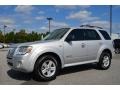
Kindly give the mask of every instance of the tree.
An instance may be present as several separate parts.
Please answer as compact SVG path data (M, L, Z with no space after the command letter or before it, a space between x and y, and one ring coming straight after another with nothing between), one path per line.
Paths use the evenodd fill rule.
M26 40L27 36L27 32L26 34L25 29L21 29L19 33L18 31L15 35L15 41L16 43L20 43L27 42L27 38Z
M14 32L9 32L11 33L7 33L6 36L6 41L7 43L14 42Z
M15 33L14 30L8 33L6 33L6 43L21 43L28 42L37 41L42 39L42 37L44 37L50 33L48 32L44 33L40 33L33 31L29 33L27 33L25 29L21 29L19 32ZM4 34L3 36L2 31L0 31L0 42L3 42L4 40Z
M3 39L4 37L1 30L0 31L0 42L3 42Z

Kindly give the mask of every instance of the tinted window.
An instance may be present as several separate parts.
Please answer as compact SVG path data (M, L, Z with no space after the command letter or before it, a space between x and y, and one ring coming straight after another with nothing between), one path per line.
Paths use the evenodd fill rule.
M105 40L111 40L111 39L107 32L102 30L99 30L102 35L103 36Z
M90 30L88 29L83 31L86 33L84 33L85 37L85 40L101 40L100 36L99 35L95 30L91 30L90 28Z
M44 40L58 40L62 38L67 32L70 28L60 28L62 29L57 29L52 32L45 37Z
M75 29L71 31L66 39L69 38L71 38L72 41L75 41L84 40L84 34L82 29Z

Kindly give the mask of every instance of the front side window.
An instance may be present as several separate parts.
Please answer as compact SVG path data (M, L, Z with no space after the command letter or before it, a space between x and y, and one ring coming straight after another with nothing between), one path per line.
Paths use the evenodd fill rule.
M67 33L70 28L60 28L62 29L57 29L52 32L45 37L44 40L59 40Z
M76 29L72 30L69 34L66 39L68 39L68 38L72 40L70 41L75 41L84 40L84 34L82 29Z
M99 35L95 30L93 30L89 29L91 30L88 29L84 30L85 34L84 32L85 38L85 40L101 40L100 36Z

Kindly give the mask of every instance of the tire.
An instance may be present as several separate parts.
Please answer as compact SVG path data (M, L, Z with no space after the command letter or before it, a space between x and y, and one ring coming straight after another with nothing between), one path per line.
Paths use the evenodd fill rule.
M111 59L110 54L109 52L104 52L100 55L99 62L97 63L97 67L102 70L106 70L110 67L111 63Z
M45 55L43 56L37 60L36 65L35 63L34 76L35 74L34 78L39 81L42 80L43 81L47 81L54 80L56 78L57 74L59 71L59 66L57 60L58 59L51 55Z

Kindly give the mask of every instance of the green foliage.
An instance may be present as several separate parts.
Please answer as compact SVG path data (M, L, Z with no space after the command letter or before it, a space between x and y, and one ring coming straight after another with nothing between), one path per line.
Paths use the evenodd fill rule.
M0 42L3 42L4 37L3 36L1 29L0 31Z
M6 43L21 43L28 42L37 41L42 39L42 37L45 37L48 33L49 32L45 33L39 33L32 31L31 33L27 33L25 29L21 29L20 31L15 33L14 30L12 32L6 33L5 38ZM3 36L1 29L0 31L0 42L4 42L4 34Z

